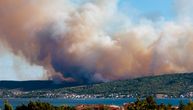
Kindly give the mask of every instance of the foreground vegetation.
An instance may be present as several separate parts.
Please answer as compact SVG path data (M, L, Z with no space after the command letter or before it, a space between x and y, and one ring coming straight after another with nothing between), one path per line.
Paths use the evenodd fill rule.
M125 104L123 106L119 107L120 106L101 105L79 105L75 107L69 106L59 106L59 107L49 104L51 103L39 102L30 102L26 105L23 104L16 107L15 110L193 110L193 102L191 101L187 104L183 104L183 102L180 102L178 106L173 106L169 104L169 105L160 104L160 105L157 104L152 96L150 96L145 99L140 100L139 97L136 102ZM7 102L9 101L5 101L4 104L4 110L13 110L13 109L12 105Z
M158 105L153 98L154 97L149 96L151 97L147 97L145 100L141 100L139 99L134 103L129 103L124 106L125 110L193 110L193 102L191 101L187 104L183 104L183 102L181 101L178 106L173 106L170 104L166 105L162 103L163 104Z
M75 108L70 106L59 106L59 107L52 105L49 103L44 102L40 102L36 101L38 102L31 102L33 101L30 102L26 105L23 104L16 107L15 110L75 110ZM11 104L9 104L6 100L4 103L4 110L13 110L13 108Z

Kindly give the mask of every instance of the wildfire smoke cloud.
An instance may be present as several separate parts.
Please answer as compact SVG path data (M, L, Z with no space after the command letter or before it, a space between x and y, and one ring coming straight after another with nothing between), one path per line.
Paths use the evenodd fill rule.
M115 80L151 75L157 75L167 73L189 72L193 71L193 57L192 53L193 43L193 23L189 12L180 5L179 4L179 0L176 1L175 6L177 7L175 20L168 21L161 18L156 21L144 18L139 19L136 24L130 15L125 14L118 9L118 0L82 0L81 2L76 0L59 0L55 1L47 0L16 0L0 0L0 47L1 45L0 52L8 52L3 56L10 55L19 60L20 65L28 65L30 69L28 70L35 69L33 73L26 70L17 70L20 69L26 69L18 65L20 68L12 67L13 71L20 76L15 79L20 80L25 80L30 78L25 77L28 71L29 76L33 74L36 79L57 79L71 81L87 82ZM6 71L0 70L1 74ZM181 14L182 11L187 13ZM14 63L18 63L17 59Z

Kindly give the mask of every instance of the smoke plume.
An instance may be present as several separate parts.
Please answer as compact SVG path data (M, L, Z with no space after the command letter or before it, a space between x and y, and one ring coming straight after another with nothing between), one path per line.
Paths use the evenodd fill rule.
M172 20L165 20L161 17L159 20L153 21L144 17L133 20L134 17L126 14L118 9L119 0L59 0L55 1L49 0L0 0L0 53L2 53L0 56L0 68L6 67L4 63L12 60L11 66L8 66L9 71L5 69L0 70L1 75L6 72L10 73L10 79L22 80L35 79L47 79L73 81L84 82L106 81L131 78L143 76L164 74L185 72L189 72L193 71L193 57L192 53L193 43L193 24L188 7L192 7L185 1L180 4L181 0L177 0L173 7L176 8L176 17ZM4 62L5 58L4 57L8 59ZM5 77L1 77L3 80Z

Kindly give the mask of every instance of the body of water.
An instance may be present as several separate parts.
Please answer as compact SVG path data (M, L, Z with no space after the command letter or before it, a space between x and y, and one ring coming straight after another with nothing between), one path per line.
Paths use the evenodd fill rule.
M24 104L28 104L30 100L31 101L36 101L47 102L52 104L56 106L66 105L75 106L81 104L103 104L112 105L110 104L117 105L123 105L124 103L135 102L136 100L135 98L131 98L115 99L70 99L54 98L53 99L51 98L33 99L29 98L20 98L22 99L18 98L19 99L15 98L17 99L6 99L7 100L12 104L14 108L19 105ZM179 104L180 101L184 101L182 102L186 104L191 100L189 99L179 99L175 98L177 99L156 99L156 102L159 104L163 103L164 104L170 104L175 106ZM3 102L5 99L0 99L0 104L1 108L3 106Z

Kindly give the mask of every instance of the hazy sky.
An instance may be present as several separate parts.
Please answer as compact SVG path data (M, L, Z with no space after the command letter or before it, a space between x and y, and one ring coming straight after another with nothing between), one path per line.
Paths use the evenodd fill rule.
M175 14L174 13L174 5L173 0L120 0L119 6L122 11L130 13L130 10L129 10L131 7L136 11L132 13L138 13L139 15L148 17L149 16L161 16L165 18L166 19L171 19L173 18ZM127 8L128 6L128 10Z

